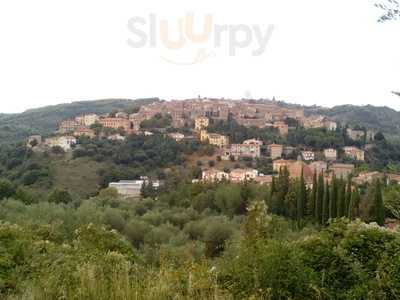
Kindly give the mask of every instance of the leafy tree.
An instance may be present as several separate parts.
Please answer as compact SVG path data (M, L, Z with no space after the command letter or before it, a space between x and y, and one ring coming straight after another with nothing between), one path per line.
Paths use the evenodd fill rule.
M34 139L30 141L29 144L32 148L36 147L38 145L38 141L35 139Z
M103 125L97 122L95 123L91 125L90 124L90 129L93 130L96 136L99 136L100 134L103 130L104 129Z
M152 181L150 180L146 181L144 181L142 186L141 189L141 193L142 197L146 198L151 197L155 197L157 193L156 189L155 189Z
M375 134L374 139L374 140L378 141L382 141L385 140L385 137L381 131L379 131Z
M137 248L139 248L144 242L145 237L148 232L150 232L151 228L147 223L142 221L136 220L131 220L125 227L124 229L124 233L129 241Z
M26 188L22 187L18 187L15 193L14 198L23 202L24 204L29 205L34 203L38 201L37 200L33 194L29 192Z
M241 193L241 186L237 185L220 185L215 192L215 204L218 209L224 214L229 216L233 216L240 211L241 207L243 207L242 203L244 200Z
M155 116L148 120L143 121L140 125L142 129L150 129L165 128L171 126L172 122L172 117L169 115L156 114Z
M384 190L384 205L385 207L395 218L400 219L400 187L396 184L394 185L390 185L386 188Z
M8 180L4 179L0 179L0 200L5 199L3 198L8 198L14 195L15 191L15 190L12 183Z
M38 170L31 170L24 174L22 178L22 183L25 185L31 185L37 182L41 176L42 174L42 172Z
M50 202L58 204L62 203L65 204L72 202L72 198L68 191L66 190L60 189L56 189L52 191L48 197L48 202Z
M62 147L58 146L53 146L51 149L52 153L54 154L58 154L58 155L62 154L66 153L65 152Z
M125 227L126 223L126 222L119 210L111 208L107 208L105 212L104 217L105 224L109 225L112 229L119 230L117 231L122 232Z
M218 221L216 220L209 223L204 233L204 237L203 238L206 245L206 255L209 257L214 257L220 255L224 249L226 241L232 237L233 231L231 225L222 219Z

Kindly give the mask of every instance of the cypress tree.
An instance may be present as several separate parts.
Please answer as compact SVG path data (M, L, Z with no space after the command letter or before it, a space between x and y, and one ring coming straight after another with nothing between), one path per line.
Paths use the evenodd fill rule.
M298 201L298 181L296 182L292 182L289 188L289 190L286 194L284 201L284 215L292 219L297 219L297 215L298 213L297 209Z
M338 198L337 213L337 217L341 217L345 216L345 184L343 180L344 179L341 179L338 185Z
M302 168L301 175L299 185L297 200L297 217L298 223L304 216L304 212L307 195L306 186L304 178L304 172Z
M351 219L353 219L359 216L359 208L360 196L359 191L357 187L355 187L351 194L350 205L349 203L348 213L348 217Z
M337 182L336 177L337 176L333 175L331 186L331 190L329 210L329 219L336 218L337 214L337 196L338 192L337 187Z
M274 175L272 178L271 188L270 186L270 198L272 199L273 194L276 192L276 188L275 177Z
M317 189L317 177L316 172L314 172L313 179L313 184L311 192L309 201L308 202L309 206L308 208L308 212L311 217L315 216L315 208Z
M277 194L276 192L277 198L277 210L278 214L284 215L285 213L284 201L289 190L289 173L287 167L284 167L286 168L281 169L279 174L277 188Z
M323 174L322 171L318 177L317 190L315 209L315 217L318 223L321 223L322 221L322 208L324 193L324 185Z
M351 178L349 177L347 185L347 188L345 194L345 215L349 217L350 217L349 213L349 209L351 200L352 193Z
M276 185L277 185L275 176L272 177L272 182L271 184L269 198L271 205L271 212L275 214L278 214L279 205L277 197L276 188L277 190ZM279 174L281 173L280 171Z
M377 223L381 226L383 226L385 222L385 214L383 200L381 186L381 184L379 178L376 182L375 195L375 218Z
M326 182L324 190L323 204L322 207L322 224L326 224L329 218L329 198L330 194L329 190L329 186L328 182Z
M356 186L355 190L354 199L353 201L354 217L360 217L360 202L361 198L359 189Z

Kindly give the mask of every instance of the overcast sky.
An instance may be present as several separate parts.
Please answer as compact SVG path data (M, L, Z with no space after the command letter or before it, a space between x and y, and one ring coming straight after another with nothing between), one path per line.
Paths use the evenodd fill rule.
M0 112L20 112L29 108L81 100L109 98L126 98L159 97L165 99L180 99L199 96L234 98L273 98L302 104L330 106L346 103L384 105L400 110L400 98L391 94L391 90L400 90L400 22L376 23L379 13L370 0L299 0L227 1L204 0L200 1L154 0L138 1L126 0L1 0L0 5ZM172 41L179 36L178 20L187 25L186 14L194 13L194 33L201 34L206 15L211 15L211 31L206 40L194 42L187 34L183 36L186 43L169 50L161 40L160 20L168 21ZM253 55L260 45L256 36L257 32L269 38L266 49L260 56ZM220 33L219 47L214 46L217 29L228 24L230 30ZM246 46L231 53L234 37ZM139 49L130 45L146 38L147 44ZM150 30L151 20L155 20L155 30ZM132 31L133 27L140 32L140 36ZM150 48L150 38L155 41Z

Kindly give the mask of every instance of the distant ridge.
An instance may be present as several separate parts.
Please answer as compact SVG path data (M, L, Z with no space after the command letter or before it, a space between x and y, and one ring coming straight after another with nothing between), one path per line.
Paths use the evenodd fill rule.
M40 108L30 109L22 113L14 114L0 114L0 144L20 141L32 134L40 134L45 135L50 134L56 130L58 124L61 120L73 117L80 114L89 113L105 114L114 110L129 110L140 106L162 101L158 98L135 99L137 100L125 99L108 99L88 101L76 101L71 103L59 104ZM277 104L283 107L292 107L303 108L306 115L320 114L325 115L340 123L353 125L357 125L372 129L383 131L386 135L400 138L400 112L386 106L380 107L369 105L362 106L350 105L342 105L328 108L317 106L304 106L282 101L276 101ZM392 93L400 95L397 91Z
M40 134L44 135L52 133L57 129L57 125L61 120L70 118L80 114L89 113L104 114L116 110L127 110L144 105L160 101L158 98L134 99L110 99L87 101L78 101L70 103L60 104L38 108L28 110L22 113L12 114L0 114L0 144L20 141L32 134Z

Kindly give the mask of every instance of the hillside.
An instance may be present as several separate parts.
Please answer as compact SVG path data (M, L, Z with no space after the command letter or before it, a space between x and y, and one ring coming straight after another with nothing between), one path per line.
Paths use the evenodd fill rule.
M39 134L46 135L55 131L58 123L62 120L81 114L88 113L94 113L101 114L108 113L114 110L122 110L131 111L140 106L148 104L160 100L157 98L131 100L125 99L113 99L89 101L81 101L28 110L19 114L0 114L0 144L4 144L21 141L31 134ZM388 107L378 107L370 105L362 106L346 105L336 106L332 108L327 108L315 106L303 106L286 102L278 102L283 107L304 108L306 115L321 114L328 116L338 122L345 124L356 125L382 131L387 137L398 140L400 138L399 134L400 124L400 112Z
M345 105L340 106L336 106L330 109L321 109L321 113L322 113L342 123L347 123L353 125L357 125L380 130L390 134L397 134L400 127L400 113L388 107L378 107L370 105L363 106Z
M400 112L385 106L379 106L367 105L363 106L349 105L342 105L329 108L317 106L303 106L296 104L292 104L284 102L280 102L280 105L284 107L299 108L303 108L306 116L318 114L325 115L342 124L348 124L351 126L359 126L377 130L384 132L387 137L400 138L399 132L400 126Z
M89 101L81 101L28 110L19 114L0 114L0 143L6 143L21 140L32 134L49 134L55 131L59 121L81 114L88 113L94 113L101 114L108 113L114 110L131 110L142 105L148 104L159 100L156 98L150 98L148 99L139 99L135 100L123 99L113 99Z

